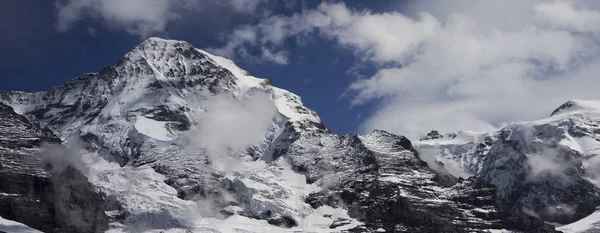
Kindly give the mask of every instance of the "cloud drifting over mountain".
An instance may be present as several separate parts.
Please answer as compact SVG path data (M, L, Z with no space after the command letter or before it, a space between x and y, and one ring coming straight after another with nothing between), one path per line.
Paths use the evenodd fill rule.
M207 100L204 105L195 104L194 109L197 112L198 124L189 131L186 136L190 143L187 150L194 151L201 149L205 151L213 166L219 169L235 170L236 156L241 153L250 146L259 144L264 140L265 134L273 123L273 118L276 117L277 110L267 95L263 93L257 93L242 99L238 100L231 96L223 94L216 95Z
M339 94L349 98L352 106L376 103L377 109L362 121L358 131L368 132L374 129L382 129L416 138L433 128L443 132L462 130L484 131L499 127L505 122L528 120L547 116L553 108L570 99L591 99L600 98L596 89L600 82L595 76L599 71L600 3L591 0L573 1L514 0L500 1L444 1L440 0L418 1L402 6L403 12L419 12L411 15L397 11L376 12L366 9L355 9L343 3L322 3L314 8L306 8L294 14L258 14L260 6L271 6L269 0L230 0L226 1L162 0L141 1L89 0L76 1L68 0L56 4L59 30L68 30L81 20L95 20L110 28L121 30L144 37L153 33L164 31L168 24L183 19L182 12L201 9L211 4L228 7L232 11L245 14L254 13L255 24L240 25L223 35L224 45L207 49L212 53L257 63L290 64L293 54L289 49L291 44L309 46L313 39L325 40L353 52L357 62L351 73L361 72L361 67L376 67L376 72L367 71L349 85L346 92Z
M492 129L506 122L547 116L553 108L572 98L600 98L595 89L600 83L594 74L600 71L600 64L597 60L599 52L600 15L599 4L589 1L510 1L497 2L466 1L474 4L452 1L423 1L411 7L422 12L413 18L395 11L380 13L349 8L343 3L323 3L314 9L290 16L272 16L255 25L248 25L231 32L227 46L212 51L230 57L245 56L250 48L261 47L266 53L262 57L269 62L270 54L287 55L286 44L291 40L309 37L323 38L334 42L354 52L359 62L373 64L380 69L372 76L354 81L346 94L355 106L377 100L383 103L360 127L365 132L375 129L385 129L415 138L433 128L445 132L466 129L478 131ZM284 56L278 61L288 61Z

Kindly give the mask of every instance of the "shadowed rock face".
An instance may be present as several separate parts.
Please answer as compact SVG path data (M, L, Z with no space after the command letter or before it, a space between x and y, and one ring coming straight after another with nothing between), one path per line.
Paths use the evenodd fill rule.
M60 142L57 137L47 130L43 130L32 124L25 118L15 113L12 108L0 103L0 157L0 217L20 222L45 232L103 232L108 227L108 219L104 213L102 197L94 189L83 174L74 168L70 167L52 174L45 171L44 163L40 155L43 143L56 143Z
M502 197L510 211L516 212L526 209L534 213L545 221L567 224L576 221L593 213L600 204L600 188L591 183L587 178L581 162L584 156L574 151L554 145L540 145L530 139L512 136L512 138L501 137L491 146L480 176L480 179L497 185L503 189ZM550 161L554 158L561 164L561 168L557 167L556 170L564 169L560 175L548 173L532 177L532 170L535 165L528 161L528 155L535 155L548 156ZM514 177L508 185L503 181L504 177ZM560 206L565 208L551 211L551 207ZM518 129L513 129L514 134L518 133ZM544 143L552 142L548 138ZM547 151L548 146L553 150ZM504 162L491 162L495 160Z
M325 132L319 137L312 135L301 135L297 142L293 143L285 156L289 157L292 163L304 163L307 157L316 156L315 160L323 165L317 166L303 166L308 178L314 177L315 182L327 182L327 188L320 192L311 195L305 200L315 208L325 205L336 206L343 206L349 209L350 216L366 223L352 231L359 232L369 232L381 228L389 232L485 232L490 229L508 229L525 232L555 232L554 227L534 218L515 212L504 212L502 200L498 198L498 191L495 186L480 182L473 178L467 180L446 178L441 180L440 176L451 176L431 169L421 160L409 141L404 137L391 134L384 131L375 131L368 135L362 136L335 136ZM317 150L309 145L315 140L332 140L326 145ZM344 156L336 160L326 155L333 152ZM335 173L331 173L328 164L336 164Z

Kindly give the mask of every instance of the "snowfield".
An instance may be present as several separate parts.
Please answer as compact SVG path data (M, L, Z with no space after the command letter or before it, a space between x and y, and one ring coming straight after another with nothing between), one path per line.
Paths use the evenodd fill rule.
M0 232L15 233L41 233L43 232L34 229L24 224L9 220L0 217Z
M312 208L303 201L308 194L319 189L318 186L306 184L306 179L301 175L291 170L290 166L281 159L275 162L275 166L269 166L262 161L252 162L246 162L240 161L237 172L228 175L233 179L243 183L258 195L257 200L266 205L277 205L294 217L300 219L299 226L287 229L271 225L264 220L251 219L240 215L235 215L225 218L214 214L209 203L180 200L177 196L177 191L164 182L166 178L149 167L145 166L137 167L121 167L117 164L108 162L94 154L86 154L84 158L91 169L88 175L90 181L105 193L117 197L125 209L134 216L129 218L127 224L113 223L107 233L136 232L216 232L244 232L248 233L277 232L338 232L358 226L360 222L355 221L334 231L329 227L335 219L340 218L351 219L348 215L346 210L324 206L317 209Z
M596 212L576 222L566 225L558 227L557 229L566 233L596 233L600 232L600 211L596 211Z

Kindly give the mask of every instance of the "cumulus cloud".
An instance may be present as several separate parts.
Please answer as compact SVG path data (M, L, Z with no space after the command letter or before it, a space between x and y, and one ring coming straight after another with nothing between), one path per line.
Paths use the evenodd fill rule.
M583 9L575 7L575 3L571 1L555 1L557 2L544 3L536 5L534 8L536 15L554 27L581 32L589 32L596 33L600 32L600 11L596 10Z
M65 0L59 1L55 4L57 12L57 29L64 32L70 29L78 22L84 20L91 20L100 22L103 26L112 29L124 30L129 33L145 37L152 33L163 32L168 24L173 21L181 19L181 13L187 10L200 10L212 4L229 7L235 12L246 13L253 13L258 7L262 3L266 2L266 0L237 0L215 1L177 0Z
M334 4L322 3L318 8L288 17L282 16L274 16L263 20L260 24L252 26L245 26L233 31L226 39L227 43L224 47L211 50L218 54L230 57L247 55L247 50L253 46L262 46L264 52L283 51L286 40L292 38L299 42L305 37L315 34L335 40L341 44L355 50L364 59L385 62L391 60L402 59L409 54L409 50L417 47L423 38L431 36L438 23L431 15L425 13L421 15L421 20L417 21L396 12L380 14L373 14L369 11L359 12L352 11L343 4ZM381 32L399 30L409 32L404 35L382 35Z
M393 11L381 13L351 8L342 3L322 3L316 8L290 16L272 16L255 25L247 25L232 32L224 49L213 50L230 57L243 56L252 50L270 54L277 52L286 56L286 44L312 37L326 39L353 51L359 62L373 64L379 69L374 75L359 79L352 83L344 95L349 97L353 105L365 104L375 100L382 102L381 106L361 124L360 129L365 132L375 129L382 129L416 138L432 128L445 132L460 130L486 131L509 121L525 120L548 116L551 111L565 101L576 98L600 98L594 87L600 85L600 81L592 74L600 69L598 35L599 3L591 1L452 1L433 1L419 1L413 8L422 12L409 16Z
M266 133L273 123L273 118L276 117L277 110L267 94L261 93L257 93L239 100L230 95L220 94L212 97L203 103L198 114L198 122L197 127L191 130L186 136L190 142L191 150L196 150L201 149L205 151L207 156L211 161L212 166L218 169L223 168L233 169L236 157L248 147L254 145L259 145L264 139Z

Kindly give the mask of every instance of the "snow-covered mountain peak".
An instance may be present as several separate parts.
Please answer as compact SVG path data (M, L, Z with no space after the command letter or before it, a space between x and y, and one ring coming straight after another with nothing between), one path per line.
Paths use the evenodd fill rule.
M136 49L140 48L140 49L149 44L154 44L158 43L176 45L185 45L194 47L189 43L190 42L184 41L176 40L160 38L161 37L149 37L137 46Z
M220 66L201 51L195 48L189 43L184 41L168 40L153 37L141 43L123 57L114 68L120 73L125 73L127 76L139 78L150 78L160 81L153 86L159 86L161 82L175 82L181 88L188 86L194 86L199 83L204 84L211 83L222 84L220 86L227 88L233 88L235 77L224 68Z
M209 108L212 102L222 100L245 103L254 96L266 96L258 106L275 106L277 116L273 118L272 127L264 134L272 140L287 123L293 131L324 128L317 114L303 105L301 98L290 92L273 86L269 80L257 78L235 65L233 61L203 51L194 47L188 42L155 38L150 38L125 55L116 65L106 67L96 73L87 73L62 85L43 92L34 93L14 92L0 93L0 101L12 107L18 112L54 131L65 142L77 136L93 141L94 147L107 150L118 157L125 155L131 157L135 154L134 148L147 138L160 141L173 141L199 122L199 118L208 111L214 113ZM260 111L250 109L247 111L260 113ZM264 152L266 147L259 150ZM226 112L222 114L236 114Z
M300 97L286 90L274 87L269 79L255 78L248 72L240 68L231 60L211 54L203 50L196 48L188 42L175 40L168 40L155 37L151 37L139 45L119 62L118 66L128 66L127 62L138 62L147 63L154 74L159 83L176 81L191 84L195 82L209 83L209 88L216 84L236 96L241 97L256 92L265 92L270 94L279 112L294 122L305 121L311 124L321 124L320 120L314 111L304 107ZM216 74L214 79L201 81L197 78L206 79L207 74Z
M195 49L193 45L186 41L174 40L166 39L155 37L150 37L135 47L130 53L143 52L153 53L157 53L165 52L169 55L172 57L175 53L180 53L182 56L184 52L189 51ZM186 57L192 57L190 56L186 54Z
M156 78L165 80L187 76L196 76L208 72L219 73L223 72L232 77L226 77L231 79L243 90L247 90L251 88L264 86L269 82L265 79L261 79L253 77L246 71L240 68L232 61L225 58L213 55L205 51L196 48L191 44L185 41L173 40L169 40L155 37L151 37L137 46L130 52L125 55L117 65L122 65L127 62L146 62L155 73L160 76Z
M551 116L555 116L555 115L572 113L581 112L600 112L600 101L596 100L570 100L572 101L568 101L560 106L555 110L552 112Z

